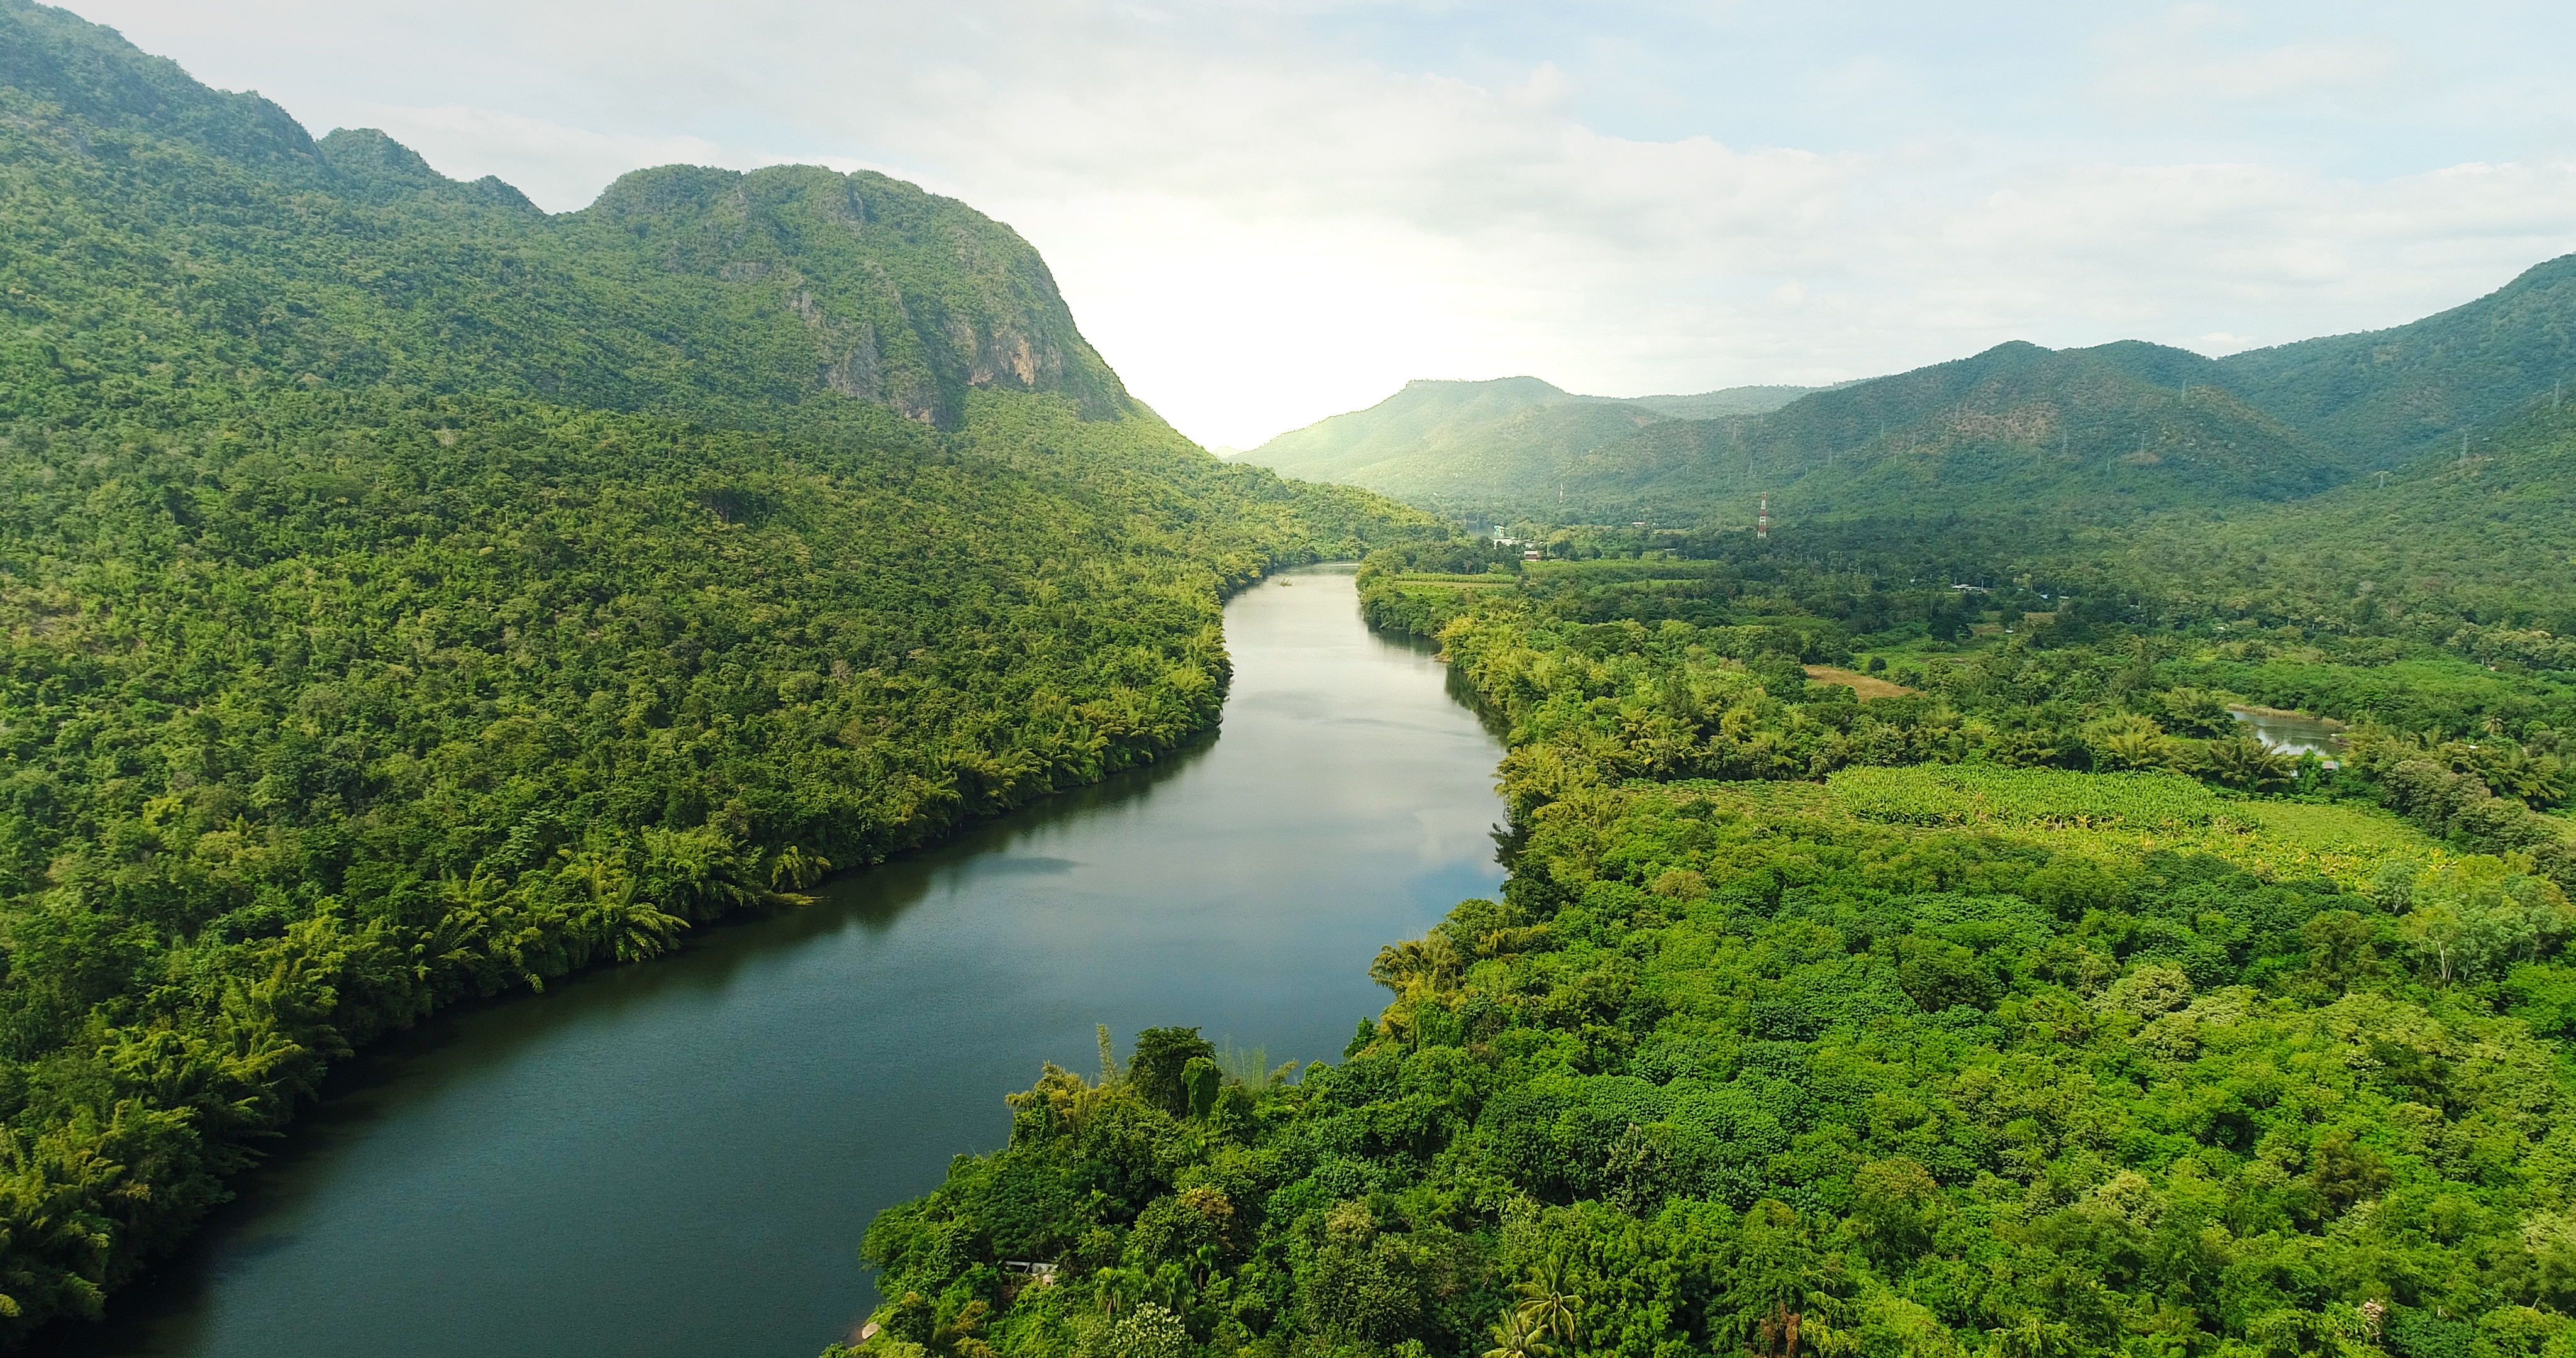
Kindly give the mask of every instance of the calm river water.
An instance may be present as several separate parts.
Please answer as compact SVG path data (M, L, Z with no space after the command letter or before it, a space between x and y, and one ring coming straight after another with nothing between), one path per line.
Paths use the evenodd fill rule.
M849 1330L874 1300L854 1248L874 1213L937 1184L953 1152L995 1148L1008 1134L1003 1094L1031 1084L1043 1060L1096 1071L1095 1021L1126 1041L1145 1025L1189 1024L1281 1059L1337 1060L1357 1018L1383 1004L1364 972L1381 943L1420 933L1459 899L1493 893L1496 745L1426 654L1369 635L1359 619L1348 566L1275 577L1229 604L1226 637L1237 668L1220 735L1162 764L989 823L941 847L837 880L817 906L702 932L677 956L558 983L549 993L452 1013L362 1055L189 1249L110 1302L110 1321L54 1337L55 1353L282 1358L421 1355L807 1358Z

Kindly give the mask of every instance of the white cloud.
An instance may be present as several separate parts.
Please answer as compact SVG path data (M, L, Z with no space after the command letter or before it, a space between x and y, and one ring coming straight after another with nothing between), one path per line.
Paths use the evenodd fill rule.
M1046 253L1085 329L1139 394L1197 438L1237 446L1382 397L1410 377L1534 373L1576 389L1622 394L1859 376L1952 357L2013 337L2063 345L2145 337L2215 350L2398 322L2463 300L2576 243L2576 172L2544 149L2576 110L2529 15L2496 8L2429 16L2395 5L2181 9L2105 27L2010 7L1960 13L1957 45L1942 48L1900 8L1859 6L1813 36L1750 10L1682 11L1416 7L981 0L949 5L449 0L353 6L309 0L92 0L81 7L220 85L257 85L312 124L378 123L452 174L500 173L552 208L582 202L621 170L674 159L745 167L787 159L887 169L1010 221ZM2485 63L2474 81L2450 76L2471 50Z
M2247 28L2246 16L2205 4L2182 5L2149 22L2110 31L2099 45L2110 60L2094 82L2096 95L2127 114L2151 117L2227 116L2250 104L2383 104L2421 82L2423 72L2410 69L2405 48L2388 36L2375 34L2288 42L2266 47L2230 48L2224 39Z

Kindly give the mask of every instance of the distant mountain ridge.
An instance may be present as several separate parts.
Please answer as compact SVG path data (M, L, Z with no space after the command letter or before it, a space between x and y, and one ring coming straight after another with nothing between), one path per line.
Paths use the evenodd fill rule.
M2490 295L2403 326L2255 350L2220 359L2136 340L2056 352L2018 341L1947 363L1825 389L1739 388L1704 396L1613 401L1571 395L1531 377L1481 384L1417 383L1380 405L1282 436L1242 457L1299 476L1346 481L1459 516L1574 521L1748 522L1766 493L1776 515L1812 517L2047 513L2106 523L2157 510L2290 500L2405 463L2435 444L2510 418L2576 371L2576 255L2541 263Z
M1494 482L1533 485L1561 476L1565 466L1592 450L1628 437L1647 426L1678 418L1758 414L1797 399L1814 389L1782 386L1748 387L1691 395L1614 398L1573 394L1535 377L1517 376L1482 381L1414 380L1382 403L1284 434L1238 457L1301 479L1341 481L1424 503L1453 504L1478 500Z

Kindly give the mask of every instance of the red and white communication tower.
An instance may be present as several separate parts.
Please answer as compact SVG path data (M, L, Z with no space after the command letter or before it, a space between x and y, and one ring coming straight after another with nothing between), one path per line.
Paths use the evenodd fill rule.
M1757 539L1767 540L1768 517L1767 506L1767 492L1761 496L1759 511L1757 515Z

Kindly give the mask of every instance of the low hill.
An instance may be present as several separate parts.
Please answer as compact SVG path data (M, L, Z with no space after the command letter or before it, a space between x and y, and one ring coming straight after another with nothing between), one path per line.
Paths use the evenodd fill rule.
M1782 407L1818 388L1778 385L1753 385L1689 395L1655 395L1633 398L1629 403L1646 407L1671 419L1702 419L1759 414Z
M2149 522L2131 537L2094 544L2092 549L2181 617L2274 628L2328 627L2420 639L2504 668L2576 671L2576 405L2541 405L2481 437L2471 458L2439 453L2292 505L2245 510L2223 516L2175 515Z
M2045 514L2105 520L2184 505L2292 498L2327 488L2346 474L2328 450L2206 380L2209 360L2185 351L2132 343L2060 352L2014 342L1968 358L1807 396L1759 417L1663 423L1595 451L1567 479L1566 498L1615 522L1635 518L1749 521L1758 496L1768 493L1776 517Z
M2215 510L2302 497L2402 463L2515 417L2576 371L2576 255L2540 264L2490 296L2405 326L2210 359L2184 350L2132 341L2055 352L2017 341L1956 361L1818 391L1771 387L1607 403L1631 412L1631 426L1544 383L1416 384L1416 388L1495 388L1475 402L1428 389L1276 439L1247 459L1316 477L1347 481L1454 514L1563 522L1747 524L1764 493L1782 519L1901 515L2050 517L2113 523L2171 509Z
M1362 486L1409 501L1462 512L1555 503L1570 472L1592 452L1666 420L1770 411L1806 393L1806 387L1749 387L1692 395L1618 399L1571 394L1532 376L1473 382L1416 380L1380 404L1280 436L1239 458L1288 475Z

